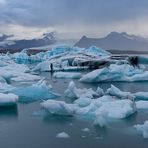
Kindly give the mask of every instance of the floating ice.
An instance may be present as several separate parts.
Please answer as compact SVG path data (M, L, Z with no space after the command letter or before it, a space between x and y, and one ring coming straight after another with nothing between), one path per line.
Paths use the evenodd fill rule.
M148 101L137 101L136 104L136 108L139 109L148 109Z
M136 100L148 100L148 92L138 92L134 93L135 97Z
M43 99L53 99L59 97L59 94L55 93L52 91L50 86L48 87L45 82L44 80L41 80L35 84L30 85L32 86L22 87L17 87L11 90L11 92L12 92L18 95L19 97L19 101L26 102L30 102Z
M98 97L101 97L105 94L102 88L98 87L96 92L98 95Z
M97 116L93 124L97 126L104 127L108 126L107 125L107 123L105 119L102 115L98 116Z
M2 93L0 93L0 106L4 106L11 105L17 104L16 103L18 100L18 96L14 94L10 93L6 94Z
M70 78L77 79L81 78L82 74L81 76L81 73L76 72L78 73L74 72L76 73L72 72L55 72L53 76L53 77L58 78Z
M85 107L89 105L90 105L92 99L88 97L83 96L78 99L74 101L74 105L75 104L81 107Z
M48 110L49 113L55 115L59 115L70 116L74 115L75 111L75 109L73 105L72 104L68 104L63 101L50 100L46 100L48 101L45 101L42 103L41 104L42 107Z
M101 107L99 107L96 111L96 116L104 115L102 116L109 118L121 119L129 116L133 114L136 110L136 108L134 102L133 102L130 100L115 100L117 101L107 102L103 103Z
M91 98L99 96L99 94L94 91L90 88L88 89L84 88L82 89L76 88L75 84L72 80L69 84L68 88L65 92L65 96L68 98L73 99L77 99L81 97L82 96L86 98Z
M4 78L9 81L10 80L19 82L22 81L30 81L39 80L40 78L39 76L33 75L26 72L29 72L29 70L28 66L27 66L23 64L9 64L8 66L0 67L0 76Z
M138 132L142 133L143 137L144 138L148 138L148 121L145 121L144 124L138 124L134 126Z
M130 99L132 100L136 97L134 95L129 92L124 92L122 91L118 88L113 85L111 85L111 88L107 89L107 94L112 95L110 96L115 96L122 99Z
M91 131L90 130L89 128L85 128L83 129L82 130L82 131L87 132Z
M59 133L55 136L58 138L69 138L70 137L66 132L62 132L60 133Z
M116 81L126 81L130 82L137 81L147 81L148 79L148 71L143 71L145 70L135 68L127 64L120 65L112 64L108 67L110 68L106 68L106 67L101 69L95 70L82 76L83 77L79 80L82 82L88 82L90 83L95 82L99 82Z

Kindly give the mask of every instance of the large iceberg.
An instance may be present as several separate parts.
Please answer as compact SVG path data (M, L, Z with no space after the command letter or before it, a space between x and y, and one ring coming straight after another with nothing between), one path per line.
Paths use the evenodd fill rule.
M110 58L111 54L108 52L102 49L95 47L91 47L87 49L75 47L59 46L54 48L53 49L48 51L44 53L44 56L42 56L42 62L37 65L33 70L34 71L51 71L50 66L51 62L53 64L53 68L55 71L62 70L66 71L69 70L78 70L86 68L88 68L88 64L87 65L87 66L83 63L90 63L88 62L93 61L98 61L107 60Z
M6 94L2 93L0 93L0 106L5 106L12 105L16 104L18 100L18 96L14 94L10 93Z
M133 66L126 64L119 65L113 64L111 64L107 69L107 67L100 69L98 69L86 74L85 76L84 74L80 80L82 82L90 82L88 83L95 82L99 82L116 81L126 81L130 82L137 81L147 81L148 79L148 71L145 71L141 69L135 68Z
M19 101L24 102L30 102L40 100L48 99L52 99L56 98L60 96L59 94L55 93L51 90L51 86L47 86L45 81L44 80L40 80L40 81L36 83L31 85L32 86L22 87L17 87L11 90L12 93L14 93L19 96Z

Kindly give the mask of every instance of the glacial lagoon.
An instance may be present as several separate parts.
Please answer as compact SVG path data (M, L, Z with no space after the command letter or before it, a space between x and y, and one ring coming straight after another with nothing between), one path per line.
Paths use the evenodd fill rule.
M135 113L128 118L116 121L109 122L107 127L103 128L93 125L91 119L86 117L82 118L77 116L68 117L62 116L57 116L46 114L42 111L40 104L43 101L36 101L38 102L26 103L17 103L17 105L12 107L0 107L0 147L5 148L9 147L14 148L18 147L25 148L35 147L38 148L44 147L45 148L68 148L83 147L88 148L92 147L95 148L100 147L109 148L107 147L120 148L131 147L140 148L138 147L147 148L148 146L148 140L142 137L141 133L138 132L132 127L136 124L143 124L143 122L147 120L148 114L148 110L142 110ZM126 82L114 82L86 84L87 83L81 83L77 80L73 80L79 88L91 88L95 90L99 86L105 90L112 84L124 91L134 92L143 91L148 91L147 82L134 82L130 83ZM39 74L45 77L45 79L48 83L52 85L54 91L62 95L59 99L58 97L57 100L64 100L64 91L66 90L71 79L59 79L53 78L50 72L43 72ZM71 137L67 138L56 138L57 134L62 132L65 132ZM18 86L17 82L13 82L13 86ZM20 84L19 82L19 86L30 85L28 84ZM84 130L88 128L90 130Z

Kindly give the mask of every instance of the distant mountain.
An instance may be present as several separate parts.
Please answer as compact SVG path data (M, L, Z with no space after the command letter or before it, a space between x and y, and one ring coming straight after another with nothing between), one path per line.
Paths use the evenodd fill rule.
M12 37L12 34L11 36L3 35L0 36L0 49L21 49L34 47L38 47L43 46L50 45L56 42L56 39L53 32L44 34L43 35L41 38L37 39L29 39L31 40L27 39L29 40L25 39L17 40L13 40L9 37Z
M106 36L107 37L101 38L89 38L85 36L82 37L75 45L75 46L87 48L93 45L93 46L97 46L102 48L106 50L119 50L138 51L148 51L148 39L133 35L129 35L126 33L125 32L121 33L115 32L111 32L111 33Z

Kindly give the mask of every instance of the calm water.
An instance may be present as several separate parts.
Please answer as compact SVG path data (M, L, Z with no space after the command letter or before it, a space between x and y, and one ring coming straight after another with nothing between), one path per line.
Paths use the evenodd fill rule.
M142 123L146 120L148 120L148 111L143 112L141 111L126 119L117 121L109 123L108 128L101 128L93 126L91 121L84 119L76 117L67 117L53 116L45 115L47 116L39 115L32 115L36 112L40 111L40 102L36 102L28 104L22 104L18 103L17 106L10 108L0 108L0 148L77 148L75 147L96 148L100 147L107 148L148 148L148 140L143 139L141 135L134 130L132 126L138 123ZM140 83L111 83L123 90L132 92L141 91L148 91L148 83L144 82ZM52 85L54 90L62 95L67 87L70 80L57 80L53 79L50 73L42 73L43 76L46 76L48 82ZM110 87L110 83L90 84L79 83L79 82L75 80L77 87L87 87L87 88L91 87L95 89L99 86L106 90L106 89ZM57 134L62 131L67 132L71 137L67 139L63 139L55 138ZM81 130L85 128L89 128L91 132L85 132ZM64 99L63 95L60 99Z

